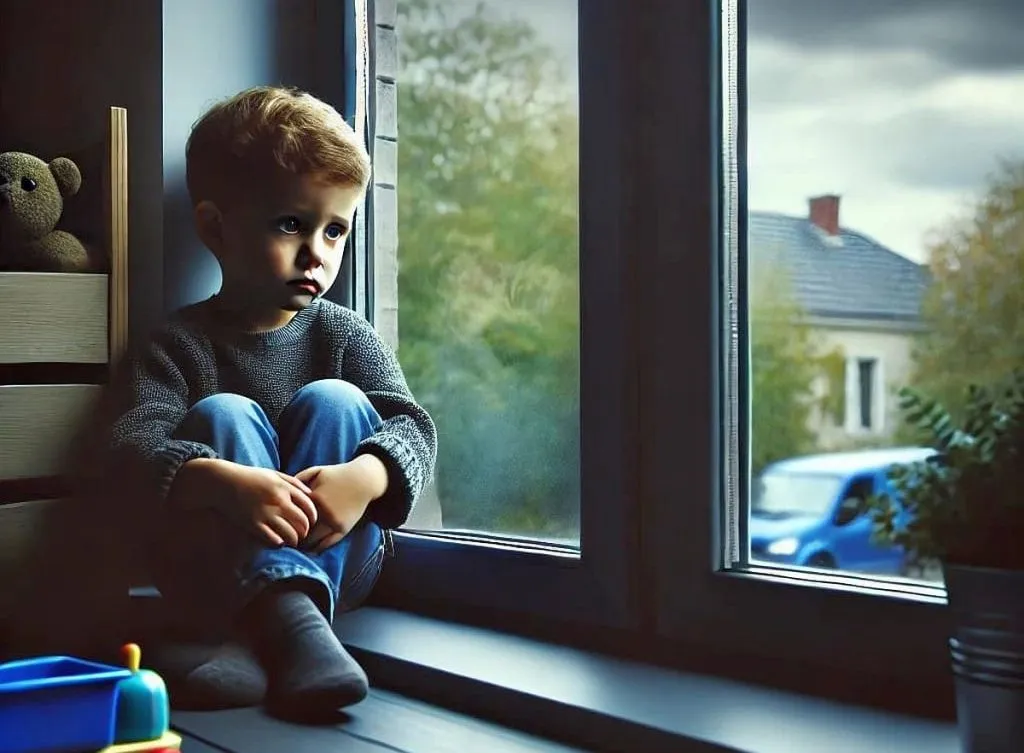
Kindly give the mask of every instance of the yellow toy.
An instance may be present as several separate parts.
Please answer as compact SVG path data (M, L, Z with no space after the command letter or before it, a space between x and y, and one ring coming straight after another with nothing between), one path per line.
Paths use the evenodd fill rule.
M160 738L155 740L131 743L116 744L103 749L98 753L180 753L181 739L177 734L168 731Z

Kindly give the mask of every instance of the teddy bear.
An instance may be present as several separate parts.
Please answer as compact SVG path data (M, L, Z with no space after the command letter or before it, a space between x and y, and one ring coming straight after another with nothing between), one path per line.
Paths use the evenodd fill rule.
M81 187L82 177L76 162L64 157L58 157L48 163L33 155L20 152L0 152L0 270L85 272L93 270L95 266L89 252L80 240L70 233L54 229L63 214L64 200L76 194Z

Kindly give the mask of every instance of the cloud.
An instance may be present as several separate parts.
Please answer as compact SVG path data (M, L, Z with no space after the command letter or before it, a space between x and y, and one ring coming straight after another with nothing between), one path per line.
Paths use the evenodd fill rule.
M759 111L783 107L826 106L842 108L867 97L873 101L903 99L909 94L950 74L945 68L929 57L914 49L876 51L869 56L850 50L810 50L785 44L771 38L753 37L748 48L747 92L749 105Z
M1024 21L1024 1L1012 0L853 0L846 2L825 2L821 0L748 0L748 35L755 40L771 40L806 50L855 51L862 55L882 51L915 51L942 65L964 70L997 70L1024 66L1024 47L1020 39Z
M843 194L843 224L874 236L901 253L921 260L927 231L961 212L966 202L984 191L986 180L1002 158L1024 158L1024 45L1017 40L1024 27L1024 2L929 0L853 0L844 3L815 0L748 0L748 175L751 207L804 215L808 196L829 191Z
M959 114L936 109L915 111L893 119L879 127L873 136L873 151L880 155L891 180L904 185L958 191L973 189L983 183L1001 158L1020 159L1024 145L1020 122L973 116L969 113Z

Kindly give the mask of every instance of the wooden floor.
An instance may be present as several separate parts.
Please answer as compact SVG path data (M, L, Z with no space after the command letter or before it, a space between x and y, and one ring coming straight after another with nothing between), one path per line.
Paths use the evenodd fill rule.
M348 718L334 726L306 727L279 722L254 709L202 713L198 712L174 713L171 724L184 738L182 753L405 753L577 753L582 750L540 739L524 733L436 707L383 690L372 689L369 698L349 710Z

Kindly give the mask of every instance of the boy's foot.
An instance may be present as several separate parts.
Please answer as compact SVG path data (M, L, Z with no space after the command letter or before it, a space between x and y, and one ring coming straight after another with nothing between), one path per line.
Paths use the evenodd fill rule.
M341 644L328 621L309 595L301 590L272 585L256 598L248 611L249 623L259 637L258 646L269 680L266 705L268 712L288 720L314 722L333 719L340 709L363 700L369 691L366 673Z
M161 675L167 686L172 708L179 710L216 710L254 706L263 702L267 689L266 675L255 656L240 643L206 644L195 642L166 642L155 645L146 652L146 666Z

